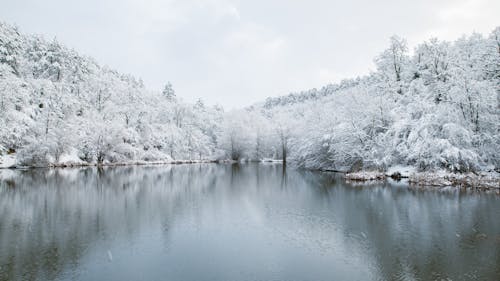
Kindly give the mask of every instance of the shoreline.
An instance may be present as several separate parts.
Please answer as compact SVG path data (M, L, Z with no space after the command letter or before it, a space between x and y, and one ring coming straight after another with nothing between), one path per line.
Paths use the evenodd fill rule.
M14 165L6 167L0 165L0 170L15 170L38 169L63 168L72 168L95 167L110 167L133 166L160 165L168 165L191 164L218 163L225 163L225 161L213 160L169 160L167 161L134 161L126 162L104 163L65 163L53 164L53 163L43 166L24 166Z
M454 173L446 171L438 170L431 172L412 172L408 174L403 174L398 172L392 173L373 171L347 172L344 176L347 182L385 182L389 180L398 182L403 180L413 187L452 187L461 189L482 190L491 190L500 192L500 173L494 171L473 173Z
M386 172L374 171L368 171L348 172L340 170L316 170L321 172L338 173L342 174L346 182L355 183L369 183L393 181L398 182L402 181L413 187L449 187L470 189L477 190L495 190L500 192L500 173L495 171L472 173L453 173L442 170L438 170L430 172L418 172L412 167L394 167ZM19 166L12 162L8 165L0 165L0 170L21 170L34 169L100 167L146 166L149 165L168 165L221 163L243 163L256 162L265 164L274 163L282 163L281 160L277 160L263 159L258 161L242 160L238 161L228 160L203 159L201 160L179 160L143 161L145 160L110 163L104 163L68 162L53 164L53 163L43 166Z
M271 160L267 159L257 160L252 160L244 159L239 161L233 160L202 159L200 160L189 160L184 159L180 160L165 160L153 161L137 160L122 162L91 163L83 162L73 162L51 163L41 166L32 165L34 166L24 166L15 164L15 161L11 161L7 165L0 163L0 170L22 170L31 169L64 168L98 167L108 167L131 166L161 165L197 164L216 163L224 164L222 163L256 163L271 164L282 163L282 160Z

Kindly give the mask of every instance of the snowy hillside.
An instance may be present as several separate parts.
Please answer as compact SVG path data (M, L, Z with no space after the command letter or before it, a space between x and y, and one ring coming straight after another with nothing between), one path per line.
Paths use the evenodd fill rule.
M209 157L215 153L215 141L222 112L218 107L206 107L201 101L193 105L178 101L169 83L161 94L145 90L141 80L128 75L123 75L69 49L55 41L48 41L40 37L23 35L14 27L0 22L0 155L17 155L17 165L40 166L60 163L62 159L70 163L122 162L132 160L154 161L176 159L196 159Z
M464 36L454 42L448 42L432 39L421 44L410 54L405 40L397 37L391 37L389 48L376 58L377 71L366 77L325 87L318 91L312 90L279 98L270 98L265 103L253 106L250 110L260 112L281 126L281 131L287 136L281 144L285 146L292 161L301 167L316 169L349 170L369 169L384 170L398 165L415 167L419 170L443 169L458 172L499 169L500 163L500 28L496 28L487 39L479 34Z

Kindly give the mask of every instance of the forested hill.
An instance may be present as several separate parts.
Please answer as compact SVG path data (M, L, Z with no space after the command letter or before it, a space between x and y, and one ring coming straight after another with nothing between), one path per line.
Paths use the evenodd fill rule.
M214 153L218 120L223 112L221 108L207 107L201 101L192 105L178 101L170 84L167 84L163 93L147 91L141 80L100 65L93 60L65 47L54 40L48 41L41 37L21 34L17 28L0 22L0 154L16 153L18 165L36 165L42 166L64 160L92 162L117 162L129 160L154 160L200 158Z
M254 105L250 110L269 116L279 125L282 142L287 148L289 157L299 166L316 169L375 169L384 170L397 165L410 166L420 170L444 169L458 172L500 169L500 26L486 37L476 33L462 37L453 42L442 41L434 37L420 44L411 53L405 40L396 36L390 38L388 48L375 58L376 71L367 76L324 87L319 91L315 89L277 98L270 98L264 103Z

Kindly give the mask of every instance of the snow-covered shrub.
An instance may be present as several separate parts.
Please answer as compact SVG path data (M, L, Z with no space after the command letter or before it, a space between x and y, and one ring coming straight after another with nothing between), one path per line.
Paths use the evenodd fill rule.
M17 156L17 165L21 166L42 167L49 165L53 159L50 156L48 147L40 144L41 143L33 143L29 145L24 147L18 151Z
M149 150L147 151L143 151L141 155L141 160L146 161L167 161L172 160L169 155L168 155L161 151L155 150Z
M137 160L137 149L131 145L123 142L112 146L110 150L106 152L105 159L106 160L113 163L118 162L125 162L128 160Z

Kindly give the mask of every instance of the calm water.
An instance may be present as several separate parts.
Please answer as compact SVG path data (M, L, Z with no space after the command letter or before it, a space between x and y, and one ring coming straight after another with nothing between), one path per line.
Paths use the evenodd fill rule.
M463 193L455 191L417 190L395 185L354 186L347 184L335 175L289 170L284 173L281 165L226 165L205 164L199 165L70 169L15 171L0 171L0 280L254 280L500 280L500 196L481 193Z

